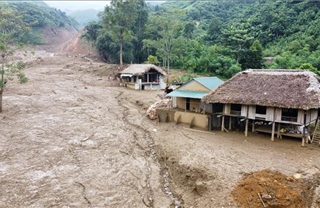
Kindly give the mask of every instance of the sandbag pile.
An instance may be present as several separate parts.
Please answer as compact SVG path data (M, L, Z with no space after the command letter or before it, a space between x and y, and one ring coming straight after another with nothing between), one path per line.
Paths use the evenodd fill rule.
M170 98L165 98L167 99L163 99L159 101L158 101L150 106L147 111L147 116L152 120L154 120L158 118L158 116L156 110L160 108L168 108L172 107L172 99Z

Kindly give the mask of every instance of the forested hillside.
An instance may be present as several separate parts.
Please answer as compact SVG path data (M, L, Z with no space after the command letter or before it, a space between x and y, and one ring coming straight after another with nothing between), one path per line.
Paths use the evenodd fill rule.
M112 63L120 63L120 58L125 63L141 63L147 61L160 64L169 68L175 68L184 69L190 72L203 73L227 78L240 71L249 68L282 68L295 69L299 68L312 70L318 73L320 69L320 18L319 14L320 2L312 0L297 1L293 0L221 0L203 1L199 0L187 1L171 1L155 6L146 3L142 0L135 0L123 2L118 0L113 0L103 13L104 17L102 21L89 24L86 28L85 38L92 41L103 58ZM123 33L119 35L121 28Z
M78 23L63 12L59 10L50 7L42 1L19 2L15 1L9 1L7 2L0 2L0 9L11 12L17 17L22 20L21 21L23 25L31 28L23 33L16 34L17 41L21 43L34 44L42 44L44 40L43 31L50 27L53 31L57 28L63 28L67 29L74 28L78 27Z
M87 25L89 22L93 21L97 21L99 20L98 15L99 11L94 9L88 9L86 10L74 11L70 13L68 13L68 16L72 17L75 20L80 24L83 26Z

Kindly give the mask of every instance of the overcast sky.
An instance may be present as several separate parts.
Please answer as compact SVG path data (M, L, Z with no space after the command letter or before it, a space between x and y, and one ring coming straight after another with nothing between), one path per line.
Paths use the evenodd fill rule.
M110 4L110 1L43 1L51 7L54 7L61 10L62 11L68 11L81 10L90 9L103 10L105 6L106 5Z
M62 0L58 1L43 1L51 7L53 7L61 10L62 11L67 11L82 10L89 9L104 10L104 8L105 6L110 4L110 0L109 1L105 0L95 1L75 1ZM147 2L160 2L162 3L166 1L164 0L147 0Z

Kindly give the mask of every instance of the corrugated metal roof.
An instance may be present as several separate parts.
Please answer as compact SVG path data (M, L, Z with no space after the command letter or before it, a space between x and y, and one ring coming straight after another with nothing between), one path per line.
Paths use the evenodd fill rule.
M200 77L198 78L192 78L196 81L204 86L210 90L212 90L216 88L221 84L224 82L220 79L216 77Z
M207 92L193 91L176 90L172 91L172 92L167 94L166 96L175 97L180 97L191 98L200 99L207 94Z

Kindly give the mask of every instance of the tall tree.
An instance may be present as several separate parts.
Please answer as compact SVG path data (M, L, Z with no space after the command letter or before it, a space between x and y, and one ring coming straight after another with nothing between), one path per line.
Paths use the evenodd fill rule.
M163 63L166 67L169 74L170 65L170 61L172 58L172 49L174 42L178 37L179 33L182 29L182 23L181 21L183 13L175 10L168 10L165 14L161 15L153 16L150 20L148 27L152 27L154 32L156 33L155 38L157 39L145 39L143 43L148 44L148 47L152 47L156 49L159 57L162 57Z
M138 15L138 16L132 29L133 33L134 34L136 38L132 40L133 48L133 54L135 63L141 63L146 60L147 56L147 52L143 50L143 42L145 30L148 19L148 14L147 5L144 0L136 0L135 8L132 8L132 10L135 9L135 11Z
M249 48L243 55L239 61L239 62L241 65L242 69L250 69L248 68L255 69L260 69L264 67L263 60L263 53L262 55L263 50L262 46L259 40L255 40Z
M206 33L205 39L211 42L218 43L219 41L220 36L221 38L222 32L221 34L222 25L219 19L215 17L210 21L207 31L207 35Z
M104 26L110 33L111 37L119 46L119 54L120 64L122 68L123 62L123 48L125 41L129 41L134 39L135 37L131 29L134 25L138 17L138 13L136 9L138 0L112 0L110 6L105 6L104 17Z
M18 64L8 63L8 57L14 54L14 52L17 48L18 42L20 38L23 33L28 31L29 27L22 21L22 17L16 10L5 3L0 3L0 54L1 58L0 81L0 112L2 112L2 98L4 89L7 82L12 75L16 74L22 83L27 81L27 79L21 71L24 65L19 62Z
M239 23L231 25L228 29L229 30L222 30L225 40L233 51L237 63L239 63L249 55L250 49L249 50L251 43L252 45L253 38L247 29L249 26L247 22L241 22L243 23ZM243 70L246 67L242 67Z

